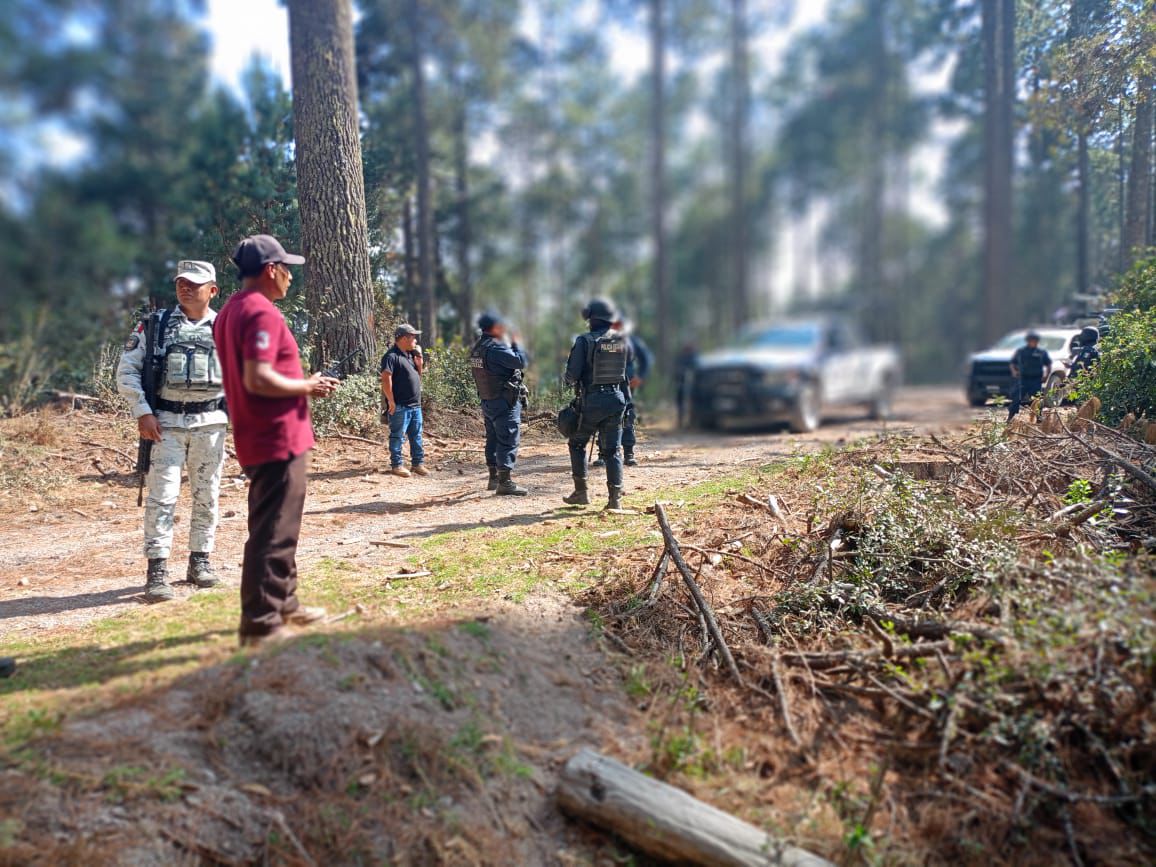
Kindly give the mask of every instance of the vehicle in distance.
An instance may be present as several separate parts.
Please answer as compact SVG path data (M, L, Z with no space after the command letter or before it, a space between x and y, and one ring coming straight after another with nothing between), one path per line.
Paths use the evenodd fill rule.
M966 397L971 406L982 406L990 399L997 396L1011 398L1014 381L1011 373L1010 362L1016 350L1026 344L1025 337L1028 329L1020 329L1006 335L989 348L971 355L966 366ZM1041 337L1040 346L1048 352L1053 362L1053 371L1045 385L1045 390L1052 390L1063 384L1067 377L1067 371L1073 355L1079 348L1080 328L1036 328Z
M690 405L690 424L705 429L736 425L787 424L794 433L816 430L827 407L865 404L873 418L886 418L891 412L893 398L901 380L901 356L893 346L865 346L852 322L840 315L785 320L749 327L734 347L704 354L698 358L693 375Z

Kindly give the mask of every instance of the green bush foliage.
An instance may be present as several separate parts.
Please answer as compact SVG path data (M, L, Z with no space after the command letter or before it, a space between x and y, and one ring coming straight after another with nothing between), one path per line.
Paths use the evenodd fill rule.
M340 432L345 432L378 439L381 433L380 408L380 376L374 367L361 373L349 376L342 382L336 393L327 398L313 401L311 409L314 427L318 435L325 436Z
M1125 310L1112 318L1110 331L1101 342L1101 361L1091 370L1081 375L1075 382L1075 394L1078 400L1095 395L1102 401L1101 418L1106 423L1115 425L1130 413L1138 417L1156 418L1156 254L1137 262L1121 279L1113 296L1113 303Z
M446 343L439 341L435 346L423 348L425 360L425 370L423 378L423 406L437 408L448 408L463 409L476 407L479 401L469 363L470 348L460 343Z
M1106 423L1114 425L1130 413L1139 417L1156 418L1156 307L1146 310L1121 313L1112 318L1110 333L1102 341L1102 355L1099 363L1090 371L1080 376L1076 382L1076 393L1078 398L1094 395L1102 400L1101 418Z

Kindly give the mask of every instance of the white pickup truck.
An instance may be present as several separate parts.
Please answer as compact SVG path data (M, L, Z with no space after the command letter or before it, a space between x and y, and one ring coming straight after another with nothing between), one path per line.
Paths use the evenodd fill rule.
M902 378L901 356L895 346L865 346L852 322L837 315L785 320L747 328L736 347L700 355L693 370L689 417L693 426L709 430L724 426L786 423L794 433L816 430L827 407L863 404L873 418L885 418L891 414L892 400Z

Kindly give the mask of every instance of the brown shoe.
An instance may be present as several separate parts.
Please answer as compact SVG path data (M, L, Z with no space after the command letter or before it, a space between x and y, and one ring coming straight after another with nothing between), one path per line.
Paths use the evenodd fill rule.
M397 467L392 467L390 471L393 475L404 478L410 478L412 474L409 469L403 466L395 466Z
M412 465L411 470L412 474L422 477L428 476L430 474L428 470L422 464Z
M260 648L268 645L281 643L296 637L297 633L293 630L286 627L279 627L267 633L261 634L243 634L239 636L239 645L243 648Z
M327 612L325 608L316 606L300 606L290 614L284 616L284 620L287 625L295 626L299 627L312 625L326 618Z

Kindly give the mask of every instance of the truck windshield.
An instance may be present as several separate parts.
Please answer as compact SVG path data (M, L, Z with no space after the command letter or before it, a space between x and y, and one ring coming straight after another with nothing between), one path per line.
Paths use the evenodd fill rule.
M806 349L819 345L821 329L818 324L810 323L797 323L795 324L785 324L759 329L748 333L743 337L740 344L743 348L760 349L780 348L785 349Z
M1048 334L1041 334L1040 346L1049 353L1063 351L1067 345L1068 339L1066 335ZM1025 336L1027 331L1018 331L1007 335L991 348L996 349L1017 349L1022 346L1026 345Z

